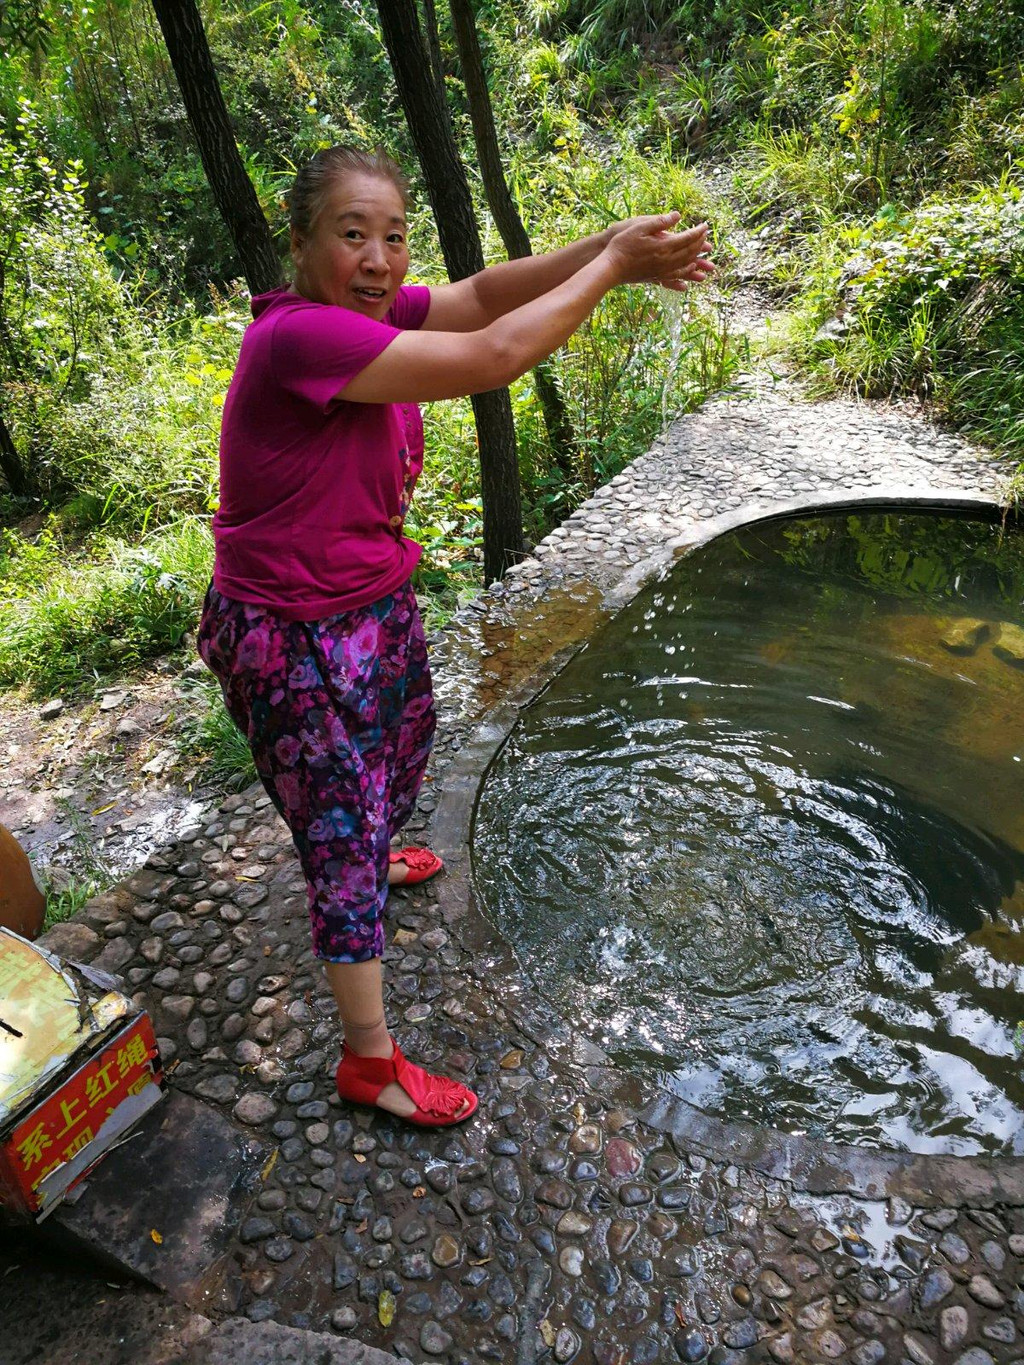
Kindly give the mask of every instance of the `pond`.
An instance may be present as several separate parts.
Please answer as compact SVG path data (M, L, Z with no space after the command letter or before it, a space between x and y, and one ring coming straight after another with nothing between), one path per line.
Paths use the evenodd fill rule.
M646 1074L708 1113L840 1141L921 1152L1024 1153L1021 1042L1024 1032L1024 551L1020 535L996 522L917 510L820 515L752 524L693 551L601 629L523 713L480 786L473 833L474 880L483 909L513 946L535 988L626 1067Z

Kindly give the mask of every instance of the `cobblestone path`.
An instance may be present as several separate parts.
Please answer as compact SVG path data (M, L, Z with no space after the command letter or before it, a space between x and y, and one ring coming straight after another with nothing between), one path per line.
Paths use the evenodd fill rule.
M430 1134L340 1103L331 1089L338 1035L330 997L309 953L303 886L285 829L257 788L223 802L123 886L94 900L77 919L48 936L55 949L118 973L156 1020L173 1081L279 1145L278 1158L241 1232L219 1310L347 1335L415 1361L638 1365L677 1360L739 1365L755 1361L986 1365L1024 1359L1024 1208L959 1204L947 1190L912 1204L897 1196L870 1206L862 1237L836 1217L837 1206L716 1154L713 1159L641 1120L642 1097L608 1096L600 1055L519 983L507 952L449 886L392 895L386 969L389 1016L408 1055L465 1079L481 1093L480 1115L463 1128ZM584 506L498 588L472 604L434 646L442 719L432 781L425 787L414 829L429 837L445 775L487 713L593 625L645 572L720 516L825 495L908 494L999 497L1005 472L960 442L905 416L839 402L806 405L756 391L680 420L659 444ZM383 1290L395 1295L394 1322L385 1329L377 1316ZM891 1254L880 1254L880 1229L891 1239Z

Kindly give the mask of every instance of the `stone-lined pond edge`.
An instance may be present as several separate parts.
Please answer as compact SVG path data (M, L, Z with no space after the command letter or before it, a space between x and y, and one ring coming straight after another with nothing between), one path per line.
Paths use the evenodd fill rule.
M637 1087L646 1098L639 1115L645 1123L672 1135L713 1160L727 1153L734 1162L787 1182L793 1189L815 1194L848 1194L871 1201L899 1197L919 1207L1024 1204L1024 1159L917 1154L828 1142L752 1124L717 1120L668 1092L618 1073L601 1053L602 1094L619 1103L637 1105ZM476 931L485 938L490 925L478 902L472 876L471 836L474 811L484 777L521 716L588 641L593 629L593 615L581 615L584 632L577 638L565 639L534 675L518 683L513 694L496 704L464 742L445 774L445 783L432 824L432 847L445 859L446 877L438 891L439 904L451 923L461 916L477 917ZM1005 509L982 492L952 495L948 490L901 484L871 488L853 496L824 491L805 494L769 508L759 501L702 521L691 534L673 539L605 590L601 606L609 618L626 607L645 586L663 576L682 557L741 527L799 516L841 512L914 511L954 512L998 519ZM577 1038L576 1051L596 1045Z

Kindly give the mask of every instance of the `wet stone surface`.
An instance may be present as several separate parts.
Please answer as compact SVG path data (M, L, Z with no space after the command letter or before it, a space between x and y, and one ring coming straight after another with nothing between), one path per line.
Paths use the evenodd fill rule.
M1024 1209L916 1208L894 1199L887 1208L891 1246L884 1260L869 1231L837 1224L834 1207L798 1196L786 1184L689 1150L602 1093L594 1056L515 979L513 961L467 912L438 899L434 884L391 895L385 971L389 1019L407 1056L466 1080L480 1093L480 1113L464 1127L430 1132L340 1102L332 1087L339 1037L332 1000L309 948L304 888L286 830L259 788L224 800L122 886L93 900L63 934L78 956L117 974L154 1019L173 1082L277 1145L277 1156L240 1232L215 1310L349 1335L414 1361L577 1361L607 1365L684 1361L942 1365L1024 1360ZM955 441L909 419L838 403L803 406L764 396L711 406L674 426L663 442L584 506L499 587L465 610L434 647L441 724L431 777L406 838L426 841L446 768L481 715L576 633L585 634L626 572L705 520L747 502L784 503L801 487L842 492L886 484L998 494L1001 471Z

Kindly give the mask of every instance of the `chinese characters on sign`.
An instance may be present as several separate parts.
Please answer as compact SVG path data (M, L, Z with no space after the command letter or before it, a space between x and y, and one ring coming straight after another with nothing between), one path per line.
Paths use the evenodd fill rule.
M157 1080L152 1059L157 1051L149 1019L143 1015L112 1041L104 1052L81 1067L57 1092L37 1107L13 1130L12 1143L17 1181L25 1193L34 1192L45 1177L89 1144L121 1102Z

